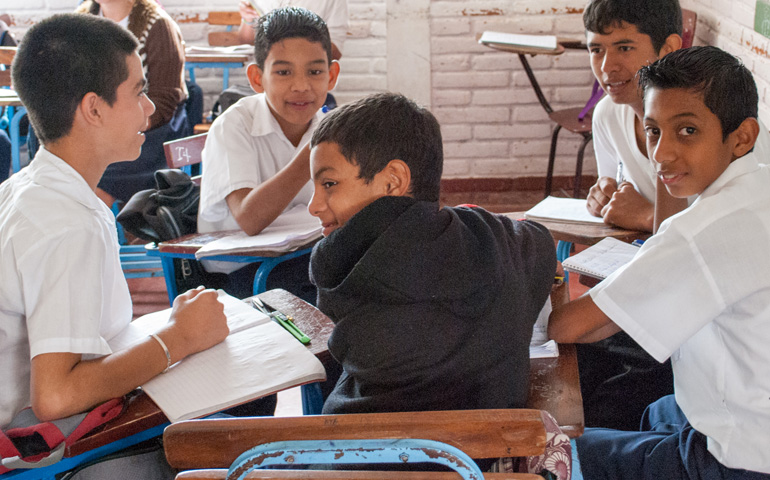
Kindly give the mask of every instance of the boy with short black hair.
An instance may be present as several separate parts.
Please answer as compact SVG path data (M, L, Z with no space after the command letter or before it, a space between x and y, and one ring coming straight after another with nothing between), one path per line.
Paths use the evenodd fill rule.
M681 47L682 13L678 0L644 0L636 2L621 0L593 0L586 7L583 17L592 71L607 95L597 106L593 114L592 129L598 176L597 183L591 187L587 201L588 210L594 215L604 217L606 223L634 230L653 231L656 182L644 144L644 134L641 123L643 116L642 100L637 89L635 76L639 68Z
M66 14L43 19L28 30L13 62L13 82L34 126L45 143L32 163L0 186L0 359L5 377L0 394L0 427L4 428L13 416L29 405L42 422L81 413L107 400L124 395L187 356L219 343L229 334L222 306L214 291L197 288L177 297L168 324L151 336L127 349L112 353L107 341L131 322L132 314L131 299L119 259L114 215L94 192L106 166L138 157L145 139L142 132L155 108L144 92L145 80L135 37L113 22L94 16Z
M546 228L528 221L515 222L477 207L439 208L438 202L443 156L440 126L431 113L400 94L382 93L340 107L326 117L313 134L310 165L315 192L308 211L321 220L325 238L315 246L311 258L311 278L318 288L318 307L336 323L328 348L345 370L324 406L324 413L342 413L524 407L528 391L529 344L535 320L549 296L556 265L553 241Z
M593 114L592 127L599 179L590 190L587 200L588 209L593 215L604 216L605 222L632 229L652 231L656 196L656 181L644 143L642 99L635 80L639 68L681 47L682 15L678 0L643 0L636 2L621 0L592 0L586 7L583 17L592 71L607 95L598 104ZM586 426L625 429L637 429L644 409L655 400L673 392L673 378L669 363L660 364L624 333L620 332L610 338L591 344L579 345L577 351Z
M623 329L660 361L672 357L676 393L649 405L638 433L589 428L576 442L585 478L597 479L635 478L644 479L715 478L770 479L770 396L770 376L766 375L770 366L770 279L757 265L770 264L770 170L753 150L759 131L757 119L757 90L750 72L735 57L714 47L697 47L672 53L640 71L639 80L644 92L644 124L648 148L659 178L673 197L699 196L689 208L663 222L658 233L644 244L634 259L579 299L553 311L549 326L550 337L562 342L594 341Z
M216 119L210 130L203 153L203 174L198 222L199 233L239 229L250 235L257 235L285 211L306 206L313 194L309 181L309 150L306 145L314 128L322 116L320 110L325 101L327 92L335 86L340 66L331 56L331 42L326 24L314 13L302 8L287 7L271 11L258 19L255 47L255 64L248 65L247 74L250 84L257 94L240 100ZM301 290L290 288L300 283L308 284L306 256L278 265L268 280L268 289L273 287L283 274L286 278L280 286L307 298ZM207 264L207 270L230 273L243 265L219 262L215 265ZM246 280L248 296L256 265L245 268L233 276Z

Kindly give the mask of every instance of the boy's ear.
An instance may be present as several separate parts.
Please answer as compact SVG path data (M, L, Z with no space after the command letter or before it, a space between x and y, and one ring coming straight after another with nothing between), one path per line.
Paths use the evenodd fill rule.
M682 48L682 39L680 35L676 34L672 34L667 37L658 54L658 58L662 58L669 53L678 50Z
M340 65L337 60L333 60L330 64L329 69L329 82L327 90L330 91L335 87L340 71Z
M252 63L247 66L246 74L251 87L256 93L262 93L265 91L262 83L263 71L254 63Z
M94 92L90 92L83 96L83 97L79 103L75 113L75 122L79 117L86 125L93 126L99 126L103 124L103 118L102 109L107 105L105 101Z
M746 118L728 137L728 141L733 141L733 159L739 158L749 153L754 146L759 133L759 124L755 118Z
M411 179L411 172L409 166L403 161L399 159L394 159L388 163L381 173L385 174L384 180L387 186L387 195L392 196L405 196L410 195Z

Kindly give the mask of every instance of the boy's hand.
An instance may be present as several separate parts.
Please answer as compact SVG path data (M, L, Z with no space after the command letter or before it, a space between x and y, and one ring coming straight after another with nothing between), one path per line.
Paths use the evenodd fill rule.
M218 299L218 295L215 290L199 287L178 296L174 301L173 307L166 336L162 335L167 344L174 363L189 355L209 348L223 341L229 333L226 316L224 314L224 306Z
M608 177L602 177L597 180L596 184L591 187L587 199L587 208L590 214L597 217L603 216L602 211L604 208L610 201L613 195L617 190L617 184L615 179Z
M243 20L248 23L255 21L260 15L251 5L247 0L241 0L239 3L239 12Z
M622 182L618 189L612 195L610 201L601 209L601 215L606 223L630 230L637 230L651 232L653 227L654 205L646 200L641 194L634 189L633 185L627 182Z

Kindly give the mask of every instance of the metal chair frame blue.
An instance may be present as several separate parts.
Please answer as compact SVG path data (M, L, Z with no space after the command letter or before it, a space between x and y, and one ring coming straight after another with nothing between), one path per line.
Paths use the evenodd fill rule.
M253 448L239 456L230 467L227 478L241 480L245 479L248 473L255 469L278 465L349 464L398 464L435 463L454 469L464 480L484 480L483 473L471 458L458 448L439 441L420 439L376 439L362 440L335 440L289 441L267 443Z
M160 436L169 423L165 423L97 448L72 457L63 458L57 462L47 466L38 468L22 469L13 470L4 474L0 475L0 479L5 480L11 479L16 480L55 480L55 475L65 472L85 463L127 448L149 439Z

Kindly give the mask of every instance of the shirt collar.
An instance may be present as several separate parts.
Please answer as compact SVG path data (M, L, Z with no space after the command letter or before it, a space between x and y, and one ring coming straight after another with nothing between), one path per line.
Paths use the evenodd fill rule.
M31 178L35 183L57 192L100 214L109 213L108 217L114 220L114 216L107 206L102 202L80 174L69 164L41 146L29 167Z
M737 159L730 163L723 173L702 192L699 198L706 198L717 193L730 182L743 175L751 173L759 169L758 157L756 152L753 151Z

